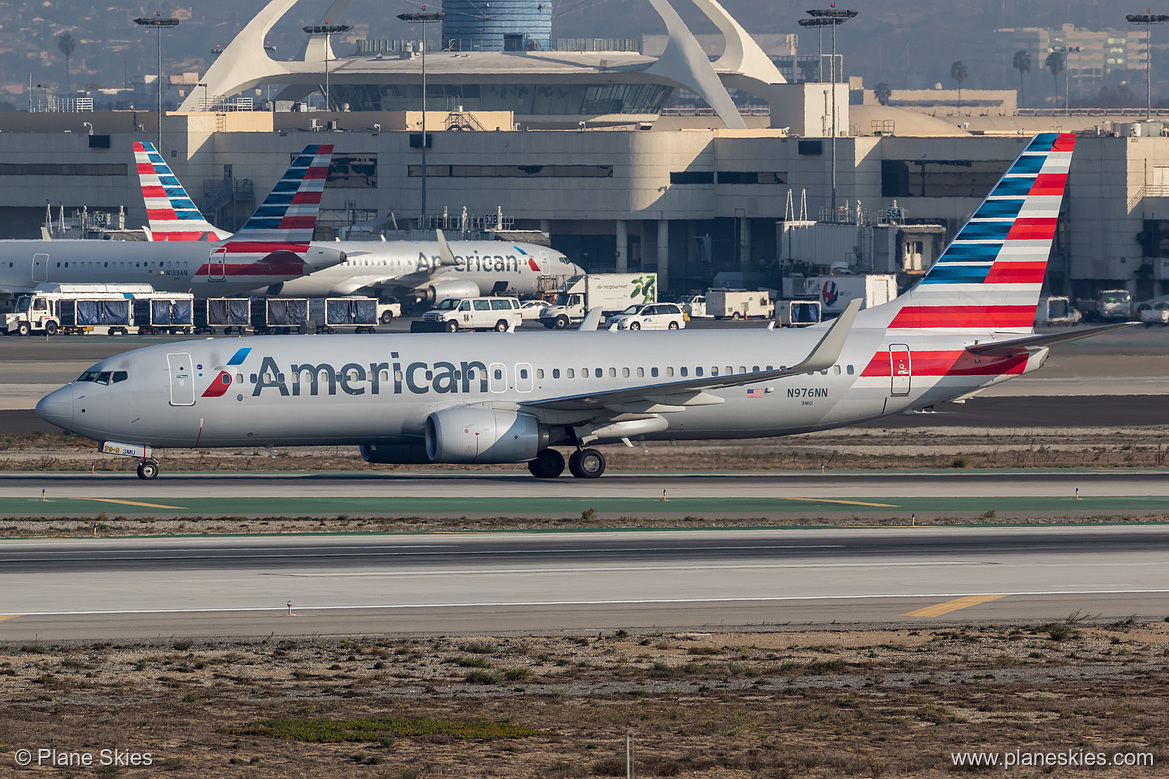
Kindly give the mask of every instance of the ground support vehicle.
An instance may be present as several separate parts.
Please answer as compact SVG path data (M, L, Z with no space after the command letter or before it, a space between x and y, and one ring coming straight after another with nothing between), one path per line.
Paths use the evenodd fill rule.
M774 317L774 306L768 293L763 291L728 290L710 289L706 296L706 312L717 319L729 318L734 319L748 319L752 317L770 318Z
M609 274L592 274L570 278L564 291L557 295L555 301L540 314L539 320L547 329L562 329L582 321L589 310L599 308L607 315L623 311L633 304L655 303L657 299L656 273L628 274Z
M435 308L425 313L421 321L411 322L411 332L456 332L462 330L477 330L514 331L522 322L521 306L517 297L474 297L459 299L452 298L443 301Z

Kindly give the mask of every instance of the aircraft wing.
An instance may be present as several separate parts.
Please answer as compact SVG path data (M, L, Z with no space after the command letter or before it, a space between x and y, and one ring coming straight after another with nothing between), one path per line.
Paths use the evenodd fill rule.
M1033 351L1054 345L1088 338L1129 327L1139 323L1133 322L1124 322L1114 324L1055 333L1043 334L1008 340L983 343L966 346L966 351L976 354L1007 356L1028 351Z
M708 390L714 390L747 385L828 369L837 362L862 302L858 299L850 302L844 311L828 329L810 353L799 364L774 370L719 376L714 376L574 395L522 403L525 409L555 412L603 412L646 414L684 410L686 406L708 405L724 402L721 398L708 394Z

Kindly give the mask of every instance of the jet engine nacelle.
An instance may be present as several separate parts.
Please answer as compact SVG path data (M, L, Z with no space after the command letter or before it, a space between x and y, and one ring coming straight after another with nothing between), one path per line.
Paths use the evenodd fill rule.
M424 446L405 444L362 444L359 448L360 455L367 462L377 464L429 464L431 461Z
M457 298L478 297L481 293L479 287L474 282L462 280L445 280L429 285L418 290L422 297L421 303L434 304L446 299Z
M547 447L548 435L533 416L516 412L466 406L450 408L431 413L426 419L425 436L426 453L432 463L509 463L524 462L534 459L539 451Z
M317 244L310 244L308 251L303 255L303 259L307 273L345 263L348 255L343 251L330 247Z

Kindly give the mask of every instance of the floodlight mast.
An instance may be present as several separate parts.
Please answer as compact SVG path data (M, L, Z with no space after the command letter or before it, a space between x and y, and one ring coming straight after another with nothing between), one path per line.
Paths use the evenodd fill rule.
M831 83L831 129L832 135L830 144L831 154L831 197L830 204L834 223L836 219L837 205L836 193L837 183L836 144L837 128L836 123L837 117L836 94L836 27L857 16L859 12L855 10L838 9L833 2L828 9L811 9L805 12L812 18L798 20L799 25L807 27L815 27L832 26L832 51L830 63Z
M1134 24L1142 24L1146 26L1146 54L1147 92L1146 121L1151 121L1151 25L1164 23L1169 20L1169 15L1157 14L1152 14L1151 9L1147 9L1146 14L1134 14L1126 15L1126 20Z
M144 27L152 27L156 30L157 44L157 76L158 104L157 131L157 149L159 154L163 154L162 139L163 106L162 88L161 41L161 33L163 28L170 28L177 27L180 20L176 18L161 18L161 12L156 11L155 17L140 17L133 20L138 25Z
M421 64L422 76L422 113L421 130L422 140L421 144L422 154L421 189L420 216L423 221L422 228L426 219L427 171L427 146L426 123L427 92L426 73L426 24L444 20L446 15L444 12L426 12L422 13L407 13L399 14L397 18L403 21L422 24L423 32L421 44L422 52Z

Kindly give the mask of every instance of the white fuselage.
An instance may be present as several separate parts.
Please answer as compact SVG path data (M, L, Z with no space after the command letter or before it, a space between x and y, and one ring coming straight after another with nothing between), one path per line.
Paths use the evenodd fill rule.
M304 297L353 294L363 290L385 291L397 295L431 284L444 281L461 281L474 283L483 295L497 288L534 296L539 290L539 280L541 276L567 277L584 272L558 251L538 245L497 241L456 241L449 243L456 265L443 266L439 252L439 244L434 241L341 241L330 244L346 254L345 262L284 283L280 295Z

